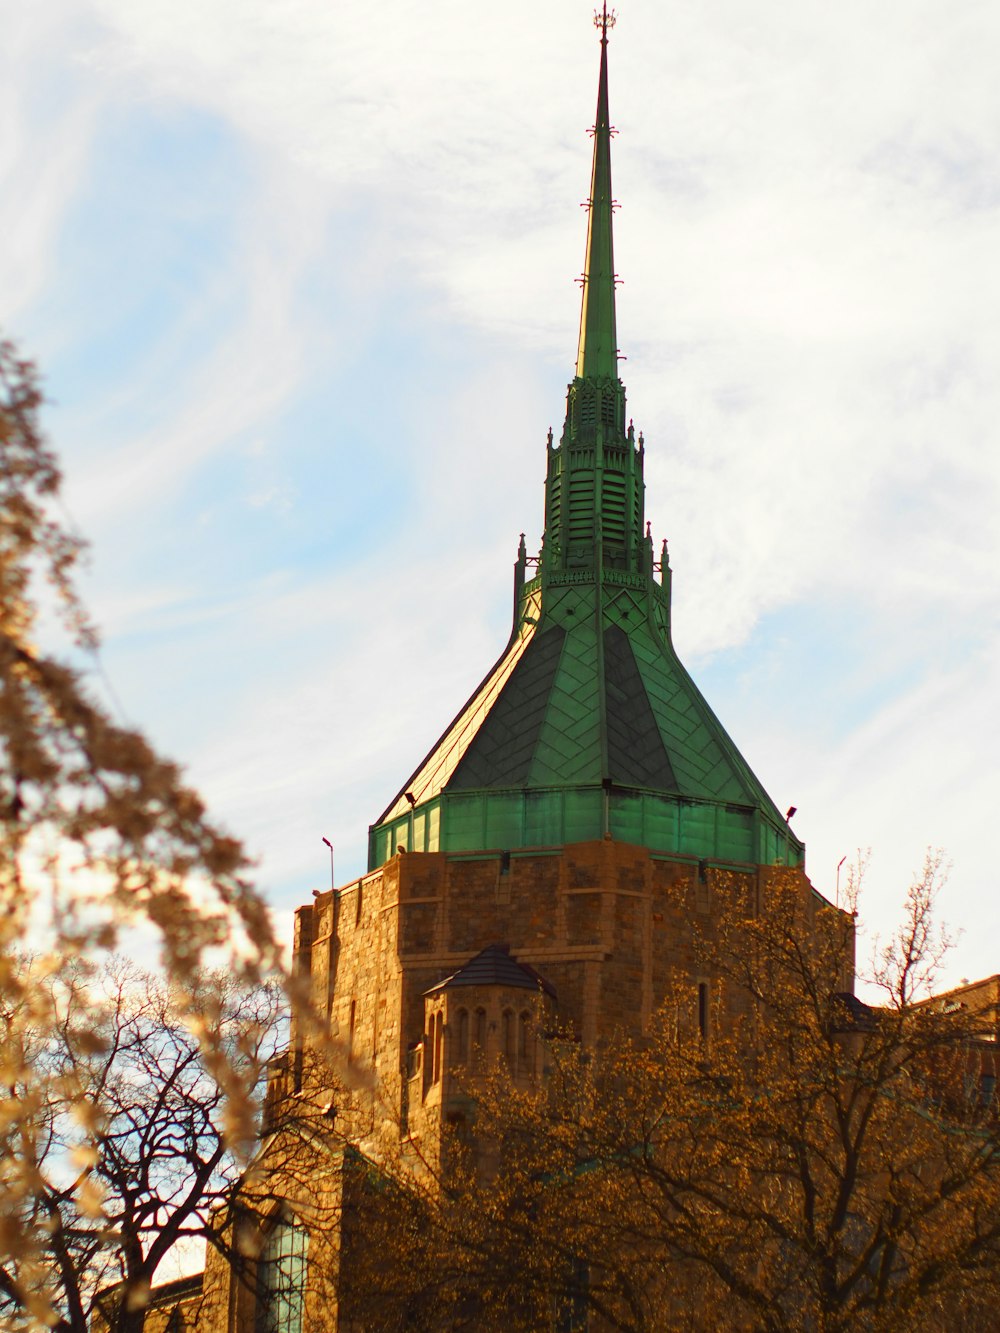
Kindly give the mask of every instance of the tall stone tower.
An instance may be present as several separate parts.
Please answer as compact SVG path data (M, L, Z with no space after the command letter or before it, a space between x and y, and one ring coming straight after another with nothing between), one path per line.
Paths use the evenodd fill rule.
M300 1097L335 1116L340 1143L375 1161L391 1154L427 1164L440 1156L443 1125L465 1119L470 1109L466 1069L504 1059L516 1083L543 1075L543 1031L553 1021L592 1046L619 1030L641 1037L678 975L690 986L692 1020L706 1029L713 1013L712 978L700 975L693 942L735 877L758 900L775 874L794 879L805 900L818 898L803 873L804 850L674 653L670 625L671 577L665 542L657 559L645 514L644 441L627 417L625 388L618 374L608 73L608 12L599 17L600 65L579 338L561 436L547 441L543 547L529 558L522 536L514 569L514 615L510 638L498 660L370 830L368 872L340 889L320 893L296 914L295 960L310 986L315 1014L357 1075L336 1092L310 1084L309 1031L293 1030L289 1068L270 1085L273 1107ZM318 1216L309 1173L296 1179L292 1210L300 1221L277 1225L261 1254L305 1259L307 1230L310 1269L334 1273L341 1251L322 1269L309 1215ZM288 1327L339 1327L335 1281L310 1323L310 1295ZM271 1290L261 1278L256 1295L232 1295L230 1328L253 1328L253 1303ZM324 1172L323 1198L330 1199L335 1173ZM268 1148L277 1178L284 1169L276 1149ZM854 982L846 959L844 990Z
M545 532L540 554L529 558L522 538L515 567L512 635L498 660L370 830L368 872L352 883L318 896L297 914L296 958L334 1035L373 1077L379 1110L368 1107L357 1121L359 1143L366 1152L402 1132L431 1154L441 1120L462 1116L461 1095L452 1098L450 1072L474 1047L506 1057L517 1075L532 1076L526 997L536 999L591 1043L620 1028L642 1032L679 968L693 967L690 923L665 908L664 895L689 884L691 913L709 913L720 870L763 882L777 865L804 879L804 850L677 658L670 634L670 572L665 543L657 560L645 516L644 442L627 417L625 388L618 376L608 71L608 13L599 17L600 65L579 337L561 437L546 444ZM707 980L691 980L704 1007Z

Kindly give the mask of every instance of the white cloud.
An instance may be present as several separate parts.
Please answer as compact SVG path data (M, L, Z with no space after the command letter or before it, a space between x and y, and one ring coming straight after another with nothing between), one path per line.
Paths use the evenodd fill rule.
M67 56L86 25L70 0L56 0L44 5L20 6L16 15L8 14L0 54L0 170L5 186L0 199L0 294L0 315L10 334L16 321L40 291L55 243L58 223L86 168L97 104L93 90L74 77Z
M890 700L874 717L825 753L806 785L803 804L809 803L802 829L810 839L811 871L829 881L836 858L859 847L872 847L873 855L863 914L885 936L890 929L912 871L919 868L923 847L942 848L953 869L940 905L941 917L962 933L950 968L954 975L987 975L997 970L996 942L1000 928L1000 909L997 905L998 878L988 836L995 820L997 731L991 702L1000 690L1000 646L994 633L991 640L952 668L944 669Z
M562 384L571 372L587 166L598 47L575 3L474 9L446 0L429 9L389 0L367 9L259 0L101 0L55 49L77 46L76 120L59 128L68 170L39 175L21 233L22 302L37 291L105 108L194 107L225 123L252 163L253 190L214 282L186 293L185 315L154 330L140 366L74 409L75 448L101 468L74 481L73 507L98 538L98 600L115 614L108 656L151 710L155 734L192 740L195 773L265 856L270 883L300 885L325 829L359 849L367 825L502 646L510 551L520 527L538 536L545 427L560 424ZM986 875L992 756L984 739L997 681L980 663L983 623L996 616L1000 479L996 240L1000 197L1000 107L993 70L1000 11L986 2L747 6L728 0L676 10L633 0L613 35L612 84L621 294L619 323L631 409L647 436L648 507L657 533L671 536L679 645L688 659L733 649L779 612L831 618L853 603L872 670L909 654L914 672L831 741L823 716L775 717L732 719L752 761L799 794L819 865L868 840L893 868L919 861L924 843L956 841L956 902ZM274 572L232 586L210 538L225 496L204 502L204 534L177 498L252 430L261 468L236 493L262 520L238 552ZM312 568L293 567L285 548L314 488L330 491L331 523L364 518L364 550L324 547ZM328 418L295 427L330 437L323 474L289 475L280 413L325 385ZM200 556L200 575L150 580L141 556L152 520ZM434 385L405 383L405 370L439 342L451 358L427 371ZM161 634L120 611L148 594ZM338 409L362 394L371 402L364 434ZM817 647L815 713L834 704ZM22 111L16 159L25 179L32 119ZM423 415L385 431L405 395ZM180 347L199 368L172 379ZM808 681L793 680L785 692L808 699Z
M109 402L95 402L91 418L79 423L78 445L100 453L101 469L81 475L72 486L71 501L84 523L95 526L114 523L124 511L139 512L182 487L189 475L289 401L311 364L306 313L301 307L299 287L317 251L325 216L311 216L295 193L295 176L277 170L270 175L257 198L249 201L249 220L224 268L215 273L208 289L194 292L181 321L161 331L148 360ZM157 424L141 432L128 429L134 407L152 394L160 398ZM201 354L181 382L165 373L186 344L197 346ZM234 305L236 314L220 333L211 328L218 310Z

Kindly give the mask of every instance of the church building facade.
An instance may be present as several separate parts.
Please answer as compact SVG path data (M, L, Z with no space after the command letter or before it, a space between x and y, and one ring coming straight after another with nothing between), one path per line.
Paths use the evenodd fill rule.
M514 568L514 617L509 641L494 666L370 829L368 870L353 882L318 895L296 913L294 966L308 981L317 1027L295 1026L288 1063L271 1082L269 1127L295 1097L326 1108L341 1140L369 1160L410 1151L415 1162L437 1162L447 1125L464 1124L470 1103L463 1071L473 1058L505 1061L516 1084L542 1077L544 1032L555 1023L595 1049L617 1032L641 1037L677 975L688 978L692 1024L725 1022L710 976L701 976L694 943L734 876L759 900L777 880L794 881L808 911L825 904L805 875L803 847L678 660L670 635L671 573L665 541L656 551L645 511L644 438L628 416L617 345L608 74L608 13L599 19L600 69L577 357L560 436L549 434L545 455L544 536L539 554L529 556L522 536ZM298 1179L266 1225L250 1283L210 1254L198 1326L224 1333L301 1333L349 1326L338 1309L337 1173L332 1162L325 1179ZM342 1051L348 1074L338 1095L311 1084L310 1045L327 1039ZM261 1160L279 1182L288 1163L266 1128ZM853 957L844 956L843 991L853 990Z

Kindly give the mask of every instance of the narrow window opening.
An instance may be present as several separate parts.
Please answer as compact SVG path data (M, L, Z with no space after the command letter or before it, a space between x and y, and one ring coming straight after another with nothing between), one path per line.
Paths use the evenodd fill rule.
M485 1055L487 1043L487 1016L484 1008L478 1007L475 1013L475 1026L474 1039L478 1054L481 1060Z
M527 1011L520 1013L518 1025L518 1065L521 1072L530 1072L530 1055L531 1051L530 1032L530 1015Z
M433 1017L433 1055L432 1082L436 1083L440 1080L442 1071L443 1041L443 1016L440 1011Z
M469 1057L469 1015L467 1010L461 1009L458 1014L456 1063L465 1064Z
M996 1075L989 1073L982 1073L980 1081L980 1100L982 1106L988 1108L993 1106L996 1098Z
M282 1216L275 1222L268 1235L257 1263L257 1279L255 1333L302 1333L308 1233L289 1216Z
M422 1065L422 1057L423 1055L422 1044L419 1040L410 1044L407 1049L406 1060L407 1075L408 1079L412 1079L421 1073Z
M502 1015L502 1048L505 1060L512 1069L514 1067L515 1053L514 1014L509 1010L505 1010Z
M707 1040L709 1035L709 987L707 982L698 982L698 1018L699 1034L703 1040Z

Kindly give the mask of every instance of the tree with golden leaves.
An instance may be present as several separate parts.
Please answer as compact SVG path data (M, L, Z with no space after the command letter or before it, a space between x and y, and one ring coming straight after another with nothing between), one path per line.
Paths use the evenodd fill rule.
M206 959L249 988L279 969L280 958L264 903L251 884L242 845L210 822L200 797L184 783L178 766L160 757L139 733L114 721L87 689L83 670L97 643L73 583L82 545L59 518L59 467L39 428L41 393L35 370L6 343L0 345L0 1089L0 1265L7 1303L27 1327L48 1327L64 1313L65 1284L52 1277L52 1226L24 1223L44 1208L46 1146L54 1108L77 1121L74 1161L97 1161L107 1113L91 1081L108 1039L102 1019L77 1024L67 1041L65 998L137 924L154 927L166 976L175 989L179 1018L196 1034L201 1066L225 1097L228 1140L245 1144L254 1129L254 1101L245 1063L225 1041L199 979ZM107 1222L98 1172L81 1169L69 1207ZM45 650L54 628L69 642L68 657Z
M936 976L944 944L932 921L939 867L931 860L908 894L901 928L878 957L870 1006L844 991L844 972L854 921L789 882L760 897L750 878L719 873L714 889L718 912L698 937L699 973L711 978L711 1015L703 1034L689 976L679 977L647 1034L590 1052L568 1034L549 1038L545 1080L532 1091L515 1090L501 1068L469 1087L479 1104L472 1137L451 1141L448 1168L435 1176L388 1163L365 1168L355 1204L356 1245L341 1282L359 1328L484 1329L595 1328L646 1331L675 1329L812 1330L993 1329L1000 1290L1000 1126L994 1094L998 1015L924 1002Z
M159 1266L175 1246L196 1242L226 1249L227 1234L219 1225L236 1197L252 1144L240 1141L222 1087L207 1067L190 998L160 978L116 957L99 970L69 966L35 978L59 1022L42 1026L21 1025L26 1068L31 1068L31 1087L13 1088L38 1106L33 1122L33 1187L21 1200L19 1220L24 1232L39 1239L29 1254L8 1253L0 1264L0 1325L10 1329L31 1328L34 1315L24 1300L24 1291L40 1286L49 1296L51 1326L58 1333L141 1333L152 1282ZM197 977L197 1010L201 1020L211 1022L217 1048L250 1096L261 1103L267 1069L285 1035L283 992L276 984L249 986L218 972Z

